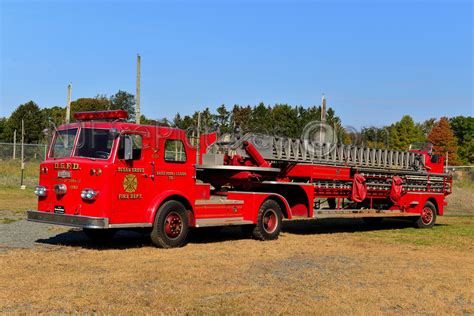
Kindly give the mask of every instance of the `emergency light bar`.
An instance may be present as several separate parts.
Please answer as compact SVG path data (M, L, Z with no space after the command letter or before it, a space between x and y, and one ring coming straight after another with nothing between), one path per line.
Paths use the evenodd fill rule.
M99 120L104 119L102 120L119 119L127 119L128 117L128 112L124 110L109 110L105 111L101 111L81 112L77 112L73 114L73 115L76 120L82 120L80 121L89 120Z

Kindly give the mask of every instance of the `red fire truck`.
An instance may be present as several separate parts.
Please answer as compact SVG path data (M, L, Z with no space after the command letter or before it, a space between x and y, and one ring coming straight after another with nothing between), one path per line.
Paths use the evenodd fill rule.
M54 136L46 159L40 166L40 177L35 192L38 197L38 210L28 212L28 220L45 223L81 227L90 238L108 239L119 229L148 229L154 245L165 248L183 246L191 228L233 225L239 225L257 240L270 240L278 238L284 219L360 218L369 223L377 222L387 217L405 218L412 221L417 228L432 228L438 216L443 215L445 196L452 192L452 178L443 171L444 158L432 154L430 148L417 148L408 152L367 148L254 134L218 136L214 133L201 135L197 146L192 146L183 130L172 128L132 124L125 121L127 114L124 110L117 111L85 112L74 114L77 122L60 126Z

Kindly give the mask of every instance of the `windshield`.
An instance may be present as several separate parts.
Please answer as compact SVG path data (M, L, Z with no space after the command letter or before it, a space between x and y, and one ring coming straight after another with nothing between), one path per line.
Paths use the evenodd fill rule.
M113 136L108 129L82 128L81 129L75 152L75 156L79 157L83 157L103 159L108 159L113 145L114 140Z
M63 130L57 132L55 140L52 149L51 157L55 158L70 157L77 131L77 128L73 129Z
M410 145L410 150L415 150L426 151L430 153L431 153L433 145L429 142L415 142Z

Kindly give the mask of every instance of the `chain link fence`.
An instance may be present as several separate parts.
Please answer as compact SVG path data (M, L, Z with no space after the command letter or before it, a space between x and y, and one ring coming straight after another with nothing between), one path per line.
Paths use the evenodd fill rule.
M48 144L24 144L24 161L27 162L31 161L32 162L40 162L45 160ZM9 160L16 160L21 161L21 144L17 143L18 144L8 143L0 143L0 160L4 161Z

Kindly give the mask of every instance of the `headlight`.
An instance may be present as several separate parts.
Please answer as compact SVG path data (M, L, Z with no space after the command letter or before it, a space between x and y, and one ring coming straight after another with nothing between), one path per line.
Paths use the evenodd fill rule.
M92 189L83 189L81 192L81 198L85 200L95 200L95 199L97 195L99 193Z
M34 192L37 196L42 197L46 196L47 191L46 187L42 186L36 186L35 190Z
M64 195L67 191L67 186L64 184L57 184L54 186L54 190L57 195Z

